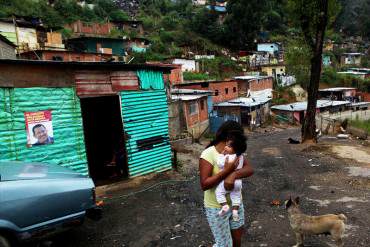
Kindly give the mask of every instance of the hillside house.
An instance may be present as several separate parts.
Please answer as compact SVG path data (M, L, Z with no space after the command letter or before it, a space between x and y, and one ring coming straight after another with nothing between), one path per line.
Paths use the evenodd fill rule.
M249 96L251 92L255 92L265 90L267 89L272 90L273 88L273 78L270 76L249 75L248 75L246 76L242 76L234 77L238 85L238 97L247 97Z
M281 105L276 105L271 107L271 110L275 117L284 119L289 122L295 124L293 123L301 124L303 123L307 108L307 101L303 102L297 102L289 104ZM342 101L322 100L318 100L316 109L317 113L329 111L330 112L337 112L344 111L347 107L351 105L351 102L347 101Z
M193 59L188 59L176 58L174 59L173 59L171 63L173 64L182 65L182 71L185 72L199 72L199 62Z
M179 111L179 118L184 120L186 124L179 124L186 126L186 131L191 134L192 138L199 138L209 127L209 111L210 113L209 101L212 105L212 92L205 90L179 89L172 89L171 92L171 100L181 102L179 107L183 108Z
M16 21L17 25L14 24L13 20L0 20L0 33L10 41L17 46L18 51L25 51L37 49L39 48L39 46L36 28L34 24L26 22L17 22Z
M125 50L124 48L126 44L126 40L117 38L99 37L82 37L78 38L74 38L66 40L66 45L68 49L77 52L99 53L104 54L110 54L117 57L122 58L125 54Z
M214 108L217 113L217 117L225 120L229 119L233 119L240 123L244 126L251 126L249 127L259 126L267 121L270 114L270 103L272 99L272 89L263 89L265 90L253 91L246 97L239 97L235 99L220 103L215 104Z
M318 99L323 99L341 101L349 101L354 102L352 101L357 101L356 94L357 94L357 90L356 88L344 87L333 87L335 88L331 88L319 89L318 94Z
M138 20L127 20L125 21L111 21L111 24L118 30L128 33L134 33L137 35L143 35L144 33L143 22Z
M137 38L129 38L126 42L127 51L131 52L142 53L147 51L151 44L150 40L143 38L135 37Z
M105 23L90 23L84 22L80 20L75 21L75 22L65 25L65 28L69 29L73 32L73 36L71 37L90 36L94 37L99 36L105 36L109 35L111 31L114 27L112 23L109 22Z
M185 82L181 84L175 85L176 88L183 89L190 89L201 90L212 91L213 93L213 103L217 103L224 102L229 100L238 98L239 97L238 86L238 82L235 80L213 80L213 81L191 82Z
M281 51L281 47L279 43L273 42L271 43L258 43L257 46L257 51L262 52L268 52L269 54L277 56L277 54Z
M344 53L341 55L340 62L342 66L353 65L361 65L361 62L362 56L365 54L356 52L357 53Z

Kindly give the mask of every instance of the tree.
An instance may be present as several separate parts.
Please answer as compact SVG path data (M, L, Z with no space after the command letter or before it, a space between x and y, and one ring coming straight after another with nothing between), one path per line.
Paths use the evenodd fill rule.
M226 45L235 50L246 49L254 49L254 41L257 36L258 32L261 30L264 13L265 12L266 0L232 0L228 1L227 8L227 12L228 14L225 20L224 26L225 32L225 45Z
M287 41L285 50L285 54L286 70L288 75L294 75L298 84L300 84L303 88L307 88L310 77L310 63L311 51L302 38L298 37L299 38L292 39ZM290 35L293 36L295 35Z
M302 134L302 143L307 142L317 142L316 129L316 108L322 65L322 55L325 33L329 22L333 22L337 12L338 14L339 8L335 0L289 0L289 8L291 11L291 15L296 24L300 27L301 34L303 37L304 41L311 51L310 65L310 80L307 87L308 95L308 99L306 115L303 123L301 132Z

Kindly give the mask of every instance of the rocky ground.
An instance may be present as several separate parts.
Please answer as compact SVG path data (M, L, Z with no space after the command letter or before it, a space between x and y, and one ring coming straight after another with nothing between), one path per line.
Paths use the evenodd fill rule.
M255 175L244 181L243 198L246 211L246 233L243 238L243 246L266 246L281 247L292 246L295 242L283 204L289 196L300 196L302 209L305 213L314 215L330 213L343 213L348 217L345 246L370 246L370 213L369 209L370 193L370 149L367 143L357 140L341 140L323 137L317 146L292 145L287 142L288 137L299 138L299 129L285 129L287 130L268 132L260 131L249 136L248 145L248 158L255 170ZM104 218L98 222L87 221L83 226L53 238L51 246L74 246L78 247L119 246L141 247L158 246L200 246L212 243L211 234L202 210L202 193L200 189L197 169L199 155L206 143L196 144L185 147L179 155L181 175L171 172L152 177L130 188L116 186L115 189L102 195L105 201ZM325 247L334 245L328 236L314 236L306 239L305 246L318 247Z

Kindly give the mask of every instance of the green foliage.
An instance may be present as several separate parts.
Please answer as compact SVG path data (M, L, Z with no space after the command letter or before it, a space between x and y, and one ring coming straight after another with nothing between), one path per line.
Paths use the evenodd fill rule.
M240 73L241 70L237 63L226 57L217 57L214 59L203 59L199 61L201 71L210 75L210 77L214 78L218 80L228 78L235 75L236 74Z
M347 35L352 35L350 36L358 35L362 35L365 37L370 38L370 20L369 16L370 10L370 2L367 0L359 0L355 1L351 0L339 0L342 6L343 6L340 13L337 21L336 22L336 31L343 31Z
M348 75L338 74L335 68L329 67L328 67L323 70L321 78L321 82L327 84L332 87L353 87L357 88L361 91L368 92L370 92L370 79L364 79L357 77Z
M73 30L65 28L59 31L61 32L63 38L66 39L71 37L73 32L71 31Z
M209 80L211 79L209 75L205 73L200 73L188 72L184 72L183 75L184 81L202 81Z
M102 22L108 19L113 20L127 20L128 16L124 11L118 10L113 1L109 0L102 0L88 1L88 3L92 3L96 6L92 9L86 6L82 7L78 5L76 0L56 0L53 7L49 5L47 0L10 0L12 1L4 0L0 0L0 17L8 17L13 15L38 17L42 19L46 27L61 27L68 23L78 20L82 20L88 22Z
M284 98L276 98L272 99L272 104L274 105L287 104L288 102L288 100Z
M310 63L311 53L310 49L302 40L298 39L293 39L288 42L285 55L287 73L296 77L297 83L301 85L303 88L307 88L310 78L310 67L311 67Z
M244 49L254 49L254 40L256 37L262 26L262 17L265 12L266 0L230 0L227 6L228 14L225 21L224 25L225 33L225 44L229 44L230 47L237 50Z
M162 54L156 53L149 49L147 52L143 53L134 53L130 56L133 58L134 58L131 63L144 63L148 61L162 61L168 58Z
M364 121L356 119L357 120L352 120L350 123L350 125L354 126L354 127L362 129L366 131L368 132L366 133L370 133L370 120L366 120Z

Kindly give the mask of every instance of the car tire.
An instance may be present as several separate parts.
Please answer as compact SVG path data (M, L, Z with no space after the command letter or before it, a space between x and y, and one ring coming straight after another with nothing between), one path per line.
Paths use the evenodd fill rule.
M0 235L0 247L11 247L10 243L7 238L6 238L2 235Z

